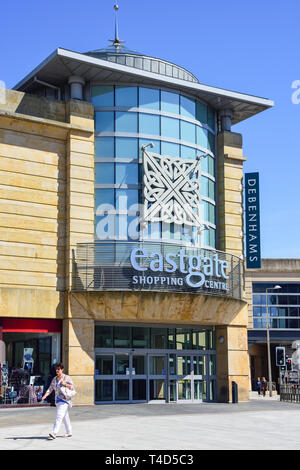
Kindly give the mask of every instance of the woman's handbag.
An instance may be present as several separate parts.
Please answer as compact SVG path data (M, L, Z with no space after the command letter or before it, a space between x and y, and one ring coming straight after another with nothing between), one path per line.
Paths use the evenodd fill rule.
M64 396L67 400L69 400L74 396L75 396L77 392L75 390L71 390L68 388L64 386L61 386L61 391Z

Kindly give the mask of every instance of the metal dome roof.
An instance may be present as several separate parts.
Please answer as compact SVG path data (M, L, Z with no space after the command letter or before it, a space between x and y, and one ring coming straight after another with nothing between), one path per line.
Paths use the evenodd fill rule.
M121 43L117 38L113 44L105 48L87 52L84 54L89 56L123 65L169 77L180 79L195 83L199 83L198 79L184 68L167 61L145 55L136 51L131 50L121 44Z

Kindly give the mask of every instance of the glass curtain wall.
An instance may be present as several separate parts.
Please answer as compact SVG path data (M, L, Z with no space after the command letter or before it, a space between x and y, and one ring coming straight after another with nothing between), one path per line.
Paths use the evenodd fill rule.
M216 124L214 111L204 103L180 94L160 89L131 86L98 85L91 88L91 99L95 107L95 239L126 240L138 240L141 233L144 239L200 243L203 247L216 248L216 223L215 152ZM195 160L197 156L208 154L206 158L201 159L201 182L202 220L209 228L198 234L195 227L163 223L149 223L146 228L140 227L137 220L139 208L138 204L142 202L142 146L151 143L155 146L149 151L162 155L166 155L176 158Z

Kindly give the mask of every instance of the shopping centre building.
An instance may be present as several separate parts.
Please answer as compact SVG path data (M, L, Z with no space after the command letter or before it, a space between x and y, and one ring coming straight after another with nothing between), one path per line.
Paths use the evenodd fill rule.
M270 100L201 84L195 76L180 66L127 49L116 37L112 46L86 53L57 49L12 89L3 89L0 110L1 220L0 229L0 331L2 375L1 403L19 403L35 400L35 387L46 388L54 361L62 360L78 391L74 403L86 405L106 403L232 401L232 382L237 383L240 402L249 399L249 366L247 336L248 309L244 294L243 241L243 152L241 135L232 131L232 126L274 106Z

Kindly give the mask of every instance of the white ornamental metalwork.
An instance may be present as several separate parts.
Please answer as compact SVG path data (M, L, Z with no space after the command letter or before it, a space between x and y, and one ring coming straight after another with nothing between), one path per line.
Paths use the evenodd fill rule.
M163 222L168 223L183 224L197 227L201 226L201 194L200 190L201 178L201 166L200 159L194 160L188 160L166 156L162 156L154 153L143 151L144 187L144 209L143 220L149 222Z

